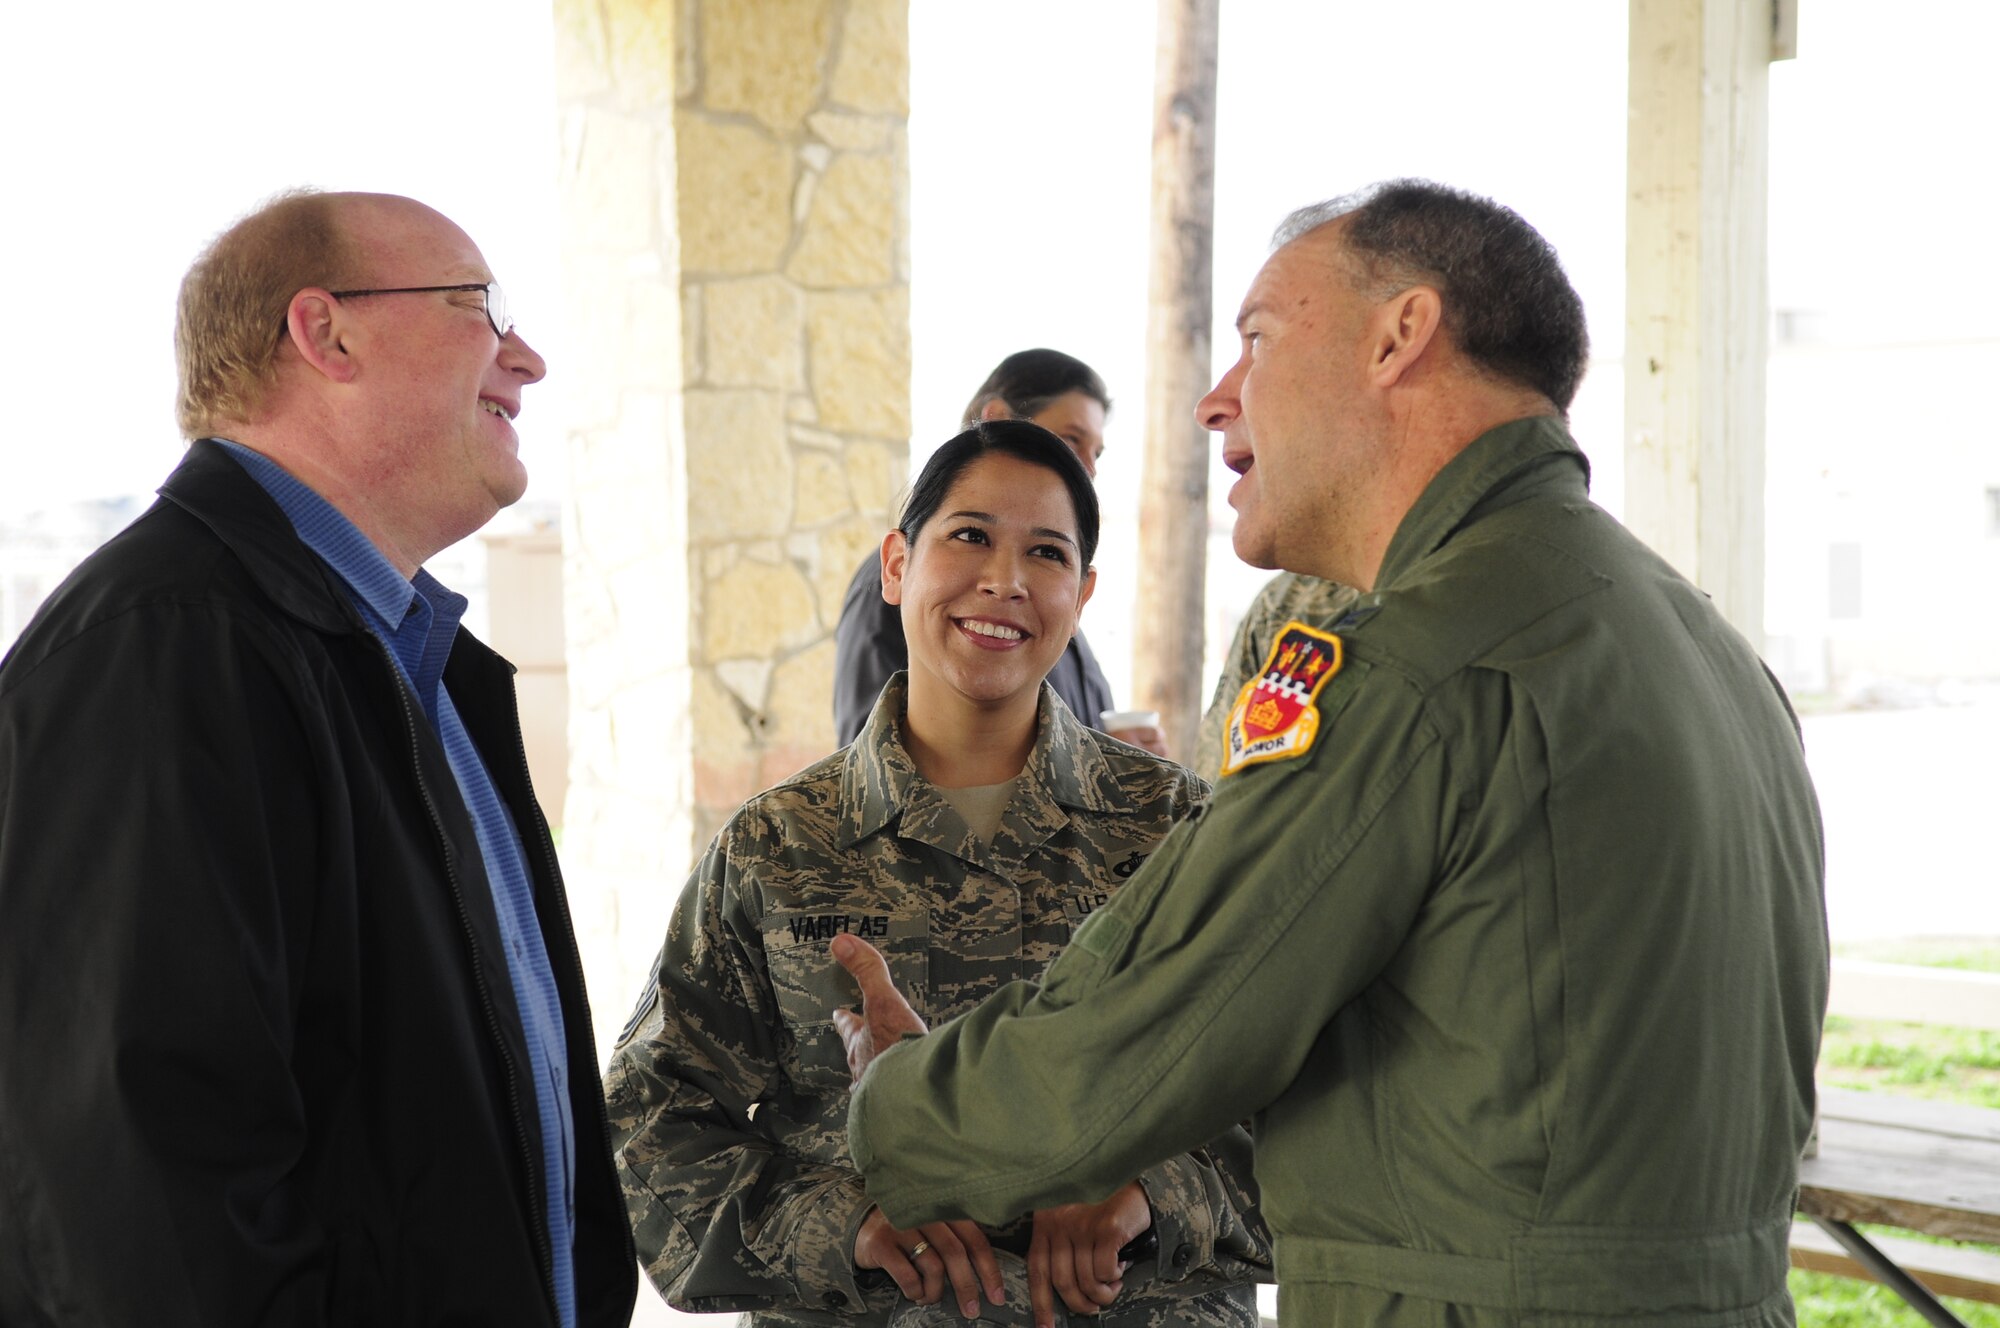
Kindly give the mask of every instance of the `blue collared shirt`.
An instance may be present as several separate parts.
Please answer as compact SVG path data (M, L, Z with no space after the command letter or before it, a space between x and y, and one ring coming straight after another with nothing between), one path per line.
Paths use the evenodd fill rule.
M575 1326L573 1177L575 1152L563 1013L532 897L531 881L519 832L480 755L463 726L441 678L467 602L420 568L414 580L406 579L352 522L319 494L261 453L225 439L218 439L277 502L304 542L338 575L366 624L386 645L440 739L475 829L506 947L509 972L530 1055L542 1139L544 1192L554 1250L555 1290L563 1328Z

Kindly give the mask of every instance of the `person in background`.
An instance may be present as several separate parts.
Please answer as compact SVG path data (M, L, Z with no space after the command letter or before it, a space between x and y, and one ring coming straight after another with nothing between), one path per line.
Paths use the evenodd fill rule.
M627 1323L637 1287L632 1244L610 1157L587 1005L559 869L525 764L509 664L457 626L467 602L421 570L432 554L475 531L526 487L513 421L545 363L514 330L501 289L473 240L440 213L402 196L306 193L282 196L222 233L185 276L176 326L180 423L191 444L150 510L83 563L49 600L0 666L0 1323L10 1326L464 1325L611 1328Z
M1297 620L1330 630L1359 596L1353 588L1317 578L1281 571L1261 588L1239 622L1209 704L1200 721L1191 767L1208 778L1216 778L1221 770L1224 729L1246 683L1271 671L1284 625Z
M965 426L982 420L1027 419L1055 433L1071 448L1091 478L1104 449L1104 431L1111 402L1102 378L1085 362L1052 349L1029 349L1009 355L991 373L968 404L962 418ZM899 614L882 597L880 560L872 553L858 567L845 594L836 632L834 715L837 744L844 746L856 738L889 676L909 663ZM1098 727L1101 714L1114 709L1111 689L1081 632L1077 632L1048 677L1057 694L1087 726ZM1164 732L1154 725L1114 730L1112 736L1166 756Z
M1062 1308L1135 1328L1256 1325L1252 1279L1269 1277L1266 1247L1249 1182L1250 1138L1234 1124L1077 1202L1006 1213L989 1230L966 1221L893 1225L867 1194L845 1148L848 1070L831 1014L857 994L826 948L830 936L849 931L876 941L929 1019L947 1019L1014 981L1039 977L1084 921L1116 896L1172 825L1201 808L1207 786L1181 767L1085 728L1044 679L1065 652L1093 585L1098 505L1087 473L1061 440L1027 421L980 421L932 455L880 552L881 585L904 625L911 665L888 680L856 742L747 803L721 831L687 882L653 973L612 1057L606 1084L625 1189L646 1271L672 1305L693 1312L747 1310L750 1325L942 1323L974 1318L1051 1325ZM1106 1079L1099 1111L1123 1111L1138 1090Z
M1301 210L1285 221L1239 312L1240 357L1196 409L1236 473L1234 547L1246 561L1355 587L1364 598L1334 626L1288 622L1268 673L1239 697L1227 722L1219 787L1206 813L1179 826L1035 985L1018 983L926 1036L878 953L854 934L830 942L864 994L862 1013L836 1015L857 1070L848 1142L871 1199L899 1227L992 1216L1102 1193L1137 1170L1254 1113L1260 1199L1274 1235L1281 1322L1306 1325L1721 1324L1790 1328L1787 1250L1828 983L1822 828L1795 717L1778 683L1709 599L1593 503L1565 414L1587 362L1583 307L1548 242L1511 210L1459 190L1407 179ZM1146 1088L1107 1104L1106 1084Z

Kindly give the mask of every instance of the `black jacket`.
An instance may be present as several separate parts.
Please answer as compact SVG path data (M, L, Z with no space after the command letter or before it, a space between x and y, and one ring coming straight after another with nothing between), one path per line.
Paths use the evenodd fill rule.
M835 674L833 684L836 739L838 746L849 745L862 730L885 683L893 674L909 667L907 646L898 608L883 601L880 560L871 552L856 571L846 592L836 630ZM1111 688L1080 629L1046 676L1050 686L1085 726L1099 730L1101 712L1113 708Z
M554 1325L537 1116L497 918L474 832L440 743L386 651L265 491L215 443L196 442L148 512L86 561L53 596L0 667L0 1322L9 1325ZM444 677L520 831L565 1016L576 1133L576 1267L580 1324L625 1325L635 1293L634 1253L612 1166L580 968L553 846L529 785L508 663L461 631Z

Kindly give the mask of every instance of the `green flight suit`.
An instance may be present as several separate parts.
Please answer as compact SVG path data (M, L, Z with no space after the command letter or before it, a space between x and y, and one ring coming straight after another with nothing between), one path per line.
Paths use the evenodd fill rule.
M1323 726L1302 756L1250 765L1223 780L1206 814L1176 829L1111 906L1092 917L1038 988L1018 984L955 1022L882 1055L852 1097L849 1144L873 1198L894 1222L999 1214L1086 1195L1253 1112L1263 1210L1274 1234L1282 1320L1291 1324L1588 1323L1643 1318L1651 1325L1789 1324L1786 1248L1826 990L1822 839L1794 718L1776 682L1705 597L1587 499L1587 465L1556 418L1533 418L1490 430L1442 470L1399 526L1372 592L1338 626L1346 660L1317 695Z

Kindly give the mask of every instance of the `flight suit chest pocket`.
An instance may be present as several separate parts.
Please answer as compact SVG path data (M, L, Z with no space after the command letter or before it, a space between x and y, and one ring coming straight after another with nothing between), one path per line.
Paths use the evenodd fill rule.
M831 1019L834 1009L859 1007L859 991L853 979L830 954L829 942L844 931L867 941L884 955L897 987L921 1014L929 1006L928 917L923 911L885 911L854 907L768 915L761 928L771 981L784 1023L793 1040L795 1062L789 1069L803 1086L843 1089L849 1084L844 1048Z

